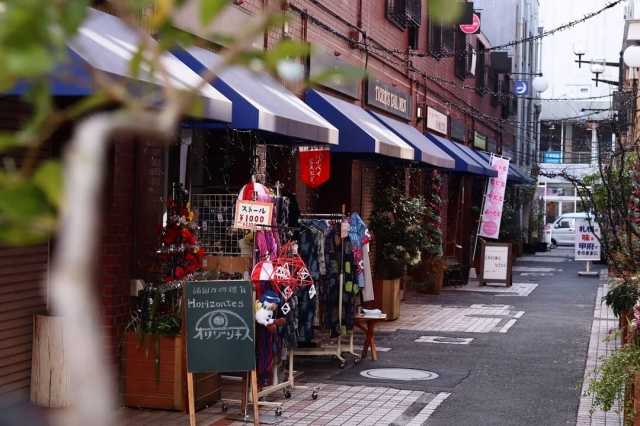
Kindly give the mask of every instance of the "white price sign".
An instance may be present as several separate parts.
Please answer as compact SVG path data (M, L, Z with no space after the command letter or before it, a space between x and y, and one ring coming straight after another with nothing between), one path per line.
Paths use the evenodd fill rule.
M246 229L251 230L259 226L271 226L273 207L273 203L268 203L244 200L238 200L236 204L236 209L234 223L234 228L239 229Z

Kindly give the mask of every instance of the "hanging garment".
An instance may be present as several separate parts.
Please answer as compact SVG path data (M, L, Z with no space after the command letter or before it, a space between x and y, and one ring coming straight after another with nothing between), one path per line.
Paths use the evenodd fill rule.
M343 263L344 284L342 302L342 319L341 330L342 334L346 334L346 332L353 330L354 325L355 307L356 297L360 292L360 288L357 282L357 276L354 255L351 242L349 238L343 239L344 252Z
M277 218L276 220L278 228L278 233L281 245L290 240L288 227L290 227L289 220L289 208L290 198L282 196L275 198L275 214Z
M297 288L292 296L287 300L282 302L281 305L288 303L290 310L286 315L282 314L282 309L278 309L281 316L285 318L285 325L280 328L278 336L280 341L282 342L282 348L286 350L294 349L298 347L299 335L298 331L299 327L299 311L298 294L297 290L302 288Z
M325 261L327 269L327 273L323 282L323 286L321 291L323 306L323 327L329 331L330 337L334 338L340 336L341 332L339 318L339 283L342 266L342 240L340 237L340 223L333 223L325 235Z
M274 335L264 326L260 324L256 324L255 332L256 340L256 369L259 387L271 385L273 377L274 355L274 346L275 342ZM267 291L276 291L271 282L267 281L260 281L256 288L256 293L257 299Z
M369 253L370 246L368 243L363 246L363 259L365 283L364 287L362 290L362 300L365 302L374 300L373 282L370 262Z
M357 281L360 288L364 288L365 284L363 246L369 242L370 238L370 233L364 222L357 213L352 213L349 219L349 229L348 233L352 245L353 253L357 269Z

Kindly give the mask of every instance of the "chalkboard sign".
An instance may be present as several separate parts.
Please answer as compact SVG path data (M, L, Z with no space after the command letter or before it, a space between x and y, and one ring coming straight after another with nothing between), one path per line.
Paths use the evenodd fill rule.
M187 368L189 372L240 371L250 371L256 369L254 338L254 304L251 281L230 281L186 282L184 288L184 303L187 358Z
M509 243L483 243L482 248L482 256L481 273L479 279L481 285L485 285L486 282L497 283L506 283L508 287L512 285L512 245Z

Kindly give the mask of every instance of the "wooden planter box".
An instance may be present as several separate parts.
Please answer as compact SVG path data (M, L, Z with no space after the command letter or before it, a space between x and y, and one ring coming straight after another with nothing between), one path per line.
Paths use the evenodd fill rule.
M122 361L122 390L123 402L125 406L167 410L178 410L185 411L188 407L186 379L186 368L182 365L185 360L182 353L183 347L181 336L173 337L160 336L159 357L159 375L156 379L155 360L155 337L151 336L151 342L147 352L146 341L138 346L139 333L125 332L123 338ZM198 410L214 403L220 399L220 382L218 373L195 373L194 379L195 408Z

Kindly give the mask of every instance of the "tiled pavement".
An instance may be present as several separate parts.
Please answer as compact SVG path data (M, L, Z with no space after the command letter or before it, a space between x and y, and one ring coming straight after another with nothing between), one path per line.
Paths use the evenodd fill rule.
M293 390L289 399L284 398L281 392L276 392L266 397L267 401L282 403L283 417L278 424L282 426L305 425L388 425L421 426L450 394L445 392L437 394L372 386L356 386L316 383L296 383L296 385L318 386L318 399L312 399L310 390ZM510 327L527 313L506 305L486 305L454 306L403 304L401 308L402 315L398 320L379 324L379 331L393 331L400 329L420 330L425 332L452 331L475 333L508 332ZM605 305L598 303L594 310L594 318L586 368L588 373L596 364L599 356L608 353L614 344L601 341L617 324L610 310ZM116 426L185 426L189 424L188 416L180 413L122 409L122 421ZM589 398L581 398L576 426L610 426L622 424L620 416L612 412L607 413L597 412L590 414L592 402ZM471 281L466 287L446 288L446 291L478 291L502 294L526 296L536 289L537 284L515 281L512 287L481 286ZM221 411L221 402L197 413L197 426L240 426L248 423L228 419L233 407L226 414ZM557 256L525 256L518 259L517 272L526 280L526 274L548 274L554 272L554 268L537 268L526 264L530 261L538 262L543 258L547 261L565 261ZM601 285L596 300L600 301L606 290L606 275L600 277ZM272 408L261 408L261 418L274 418ZM424 336L416 341L424 344L438 338L437 336ZM585 387L588 379L585 374ZM378 348L381 352L386 348Z

